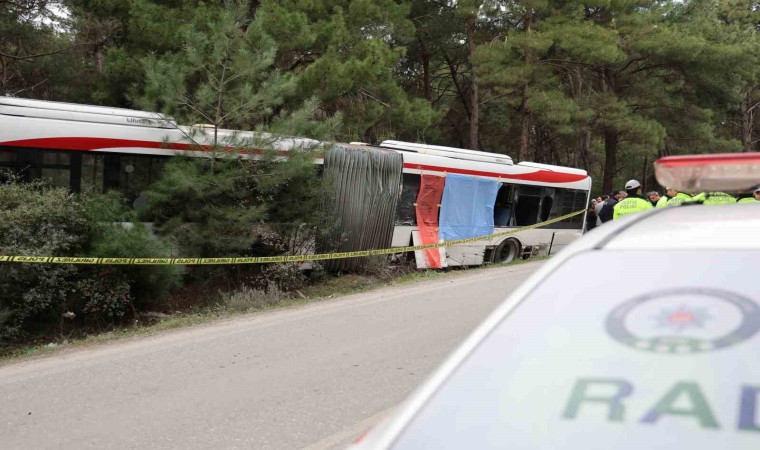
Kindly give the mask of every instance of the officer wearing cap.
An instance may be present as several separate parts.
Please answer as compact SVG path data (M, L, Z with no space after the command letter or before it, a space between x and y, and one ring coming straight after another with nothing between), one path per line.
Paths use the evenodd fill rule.
M641 195L641 184L636 180L631 180L626 183L625 187L627 195L626 198L617 203L614 207L613 219L617 219L624 216L648 210L653 208L652 203Z
M755 188L751 197L742 198L737 201L737 203L756 203L760 202L760 186L759 186Z

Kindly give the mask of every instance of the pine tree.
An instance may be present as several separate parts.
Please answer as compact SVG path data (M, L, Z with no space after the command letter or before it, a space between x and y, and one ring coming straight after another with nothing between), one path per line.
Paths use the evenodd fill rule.
M263 29L259 16L248 22L247 5L243 3L228 3L222 8L211 6L197 7L192 20L178 30L185 44L180 50L143 58L146 76L144 91L134 101L144 108L173 116L180 122L211 125L193 128L198 133L210 133L201 140L211 144L209 158L173 159L167 165L165 175L148 190L147 218L159 222L161 231L179 242L186 254L196 256L224 256L245 254L262 227L291 242L304 228L313 233L319 219L323 192L310 148L294 148L286 160L278 162L275 153L267 151L284 137L271 132L329 139L340 129L340 115L320 118L316 114L318 104L312 98L294 104L299 78L295 73L282 73L274 65L277 48L274 41ZM244 139L242 134L219 133L222 128L260 131L253 139ZM239 157L238 149L248 150L265 149L265 153L255 160Z
M718 68L743 66L736 59L738 47L725 41L719 42L699 28L702 24L678 14L681 6L652 1L613 1L593 7L582 3L550 2L530 8L531 27L526 21L506 34L505 38L487 44L479 49L479 69L490 90L500 96L500 102L509 108L508 118L513 128L520 123L521 153L525 151L525 125L529 124L535 159L567 163L575 161L590 169L598 147L602 152L602 190L611 191L616 177L641 177L641 163L667 151L675 140L688 139L700 143L695 150L711 145L726 149L731 148L732 143L715 137L717 118L727 107L726 97L709 99L695 87L707 85L707 90L732 90L733 80L720 80L716 72ZM557 145L577 147L576 156L561 157Z
M405 53L404 45L413 38L413 26L407 18L409 4L388 0L320 1L304 0L266 1L257 9L256 16L261 18L265 31L273 37L278 47L276 66L285 72L299 74L298 93L300 98L316 96L328 114L342 112L345 119L345 132L341 137L346 140L358 139L369 142L376 142L390 136L400 137L414 140L431 124L433 113L428 102L408 95L396 80L398 65Z

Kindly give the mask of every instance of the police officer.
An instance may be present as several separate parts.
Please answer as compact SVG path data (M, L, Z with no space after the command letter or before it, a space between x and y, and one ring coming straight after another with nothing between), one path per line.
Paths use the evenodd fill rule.
M624 199L617 203L614 207L614 213L613 218L617 219L624 216L648 210L653 208L652 203L641 195L641 184L636 180L631 180L626 183L625 187L627 195Z
M677 206L686 203L691 203L693 200L691 196L685 193L679 191L669 186L666 191L667 196L670 198L667 203L667 206Z
M748 197L742 198L737 201L737 203L756 203L760 202L760 186L759 186L755 188L753 192L752 197Z
M654 207L665 207L669 199L665 196L660 196L657 191L652 191L648 193L647 192L647 196Z
M701 192L703 193L698 194L693 197L693 202L701 202L705 205L710 205L731 204L736 203L736 199L732 196L726 193L722 192L711 192L707 193Z

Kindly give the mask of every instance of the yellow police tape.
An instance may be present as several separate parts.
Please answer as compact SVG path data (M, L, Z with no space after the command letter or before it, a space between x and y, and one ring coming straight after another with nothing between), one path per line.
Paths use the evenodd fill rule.
M251 264L312 261L384 255L452 246L497 238L552 224L575 216L584 213L584 209L543 222L519 228L477 237L448 241L432 244L413 246L336 253L258 257L199 258L114 258L80 257L19 256L0 256L0 262L50 264L81 264L104 265L203 265L226 264Z

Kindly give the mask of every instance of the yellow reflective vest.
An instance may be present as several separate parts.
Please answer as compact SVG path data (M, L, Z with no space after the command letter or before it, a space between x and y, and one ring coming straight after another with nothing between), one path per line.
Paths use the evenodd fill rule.
M753 197L748 197L737 200L737 203L760 203L760 201L757 200Z
M614 206L613 219L617 219L624 216L648 210L653 208L650 201L640 196L629 196L619 202Z
M663 196L657 201L656 206L658 208L659 208L667 206L669 199L668 197L664 196Z
M682 192L678 192L675 197L673 197L668 201L667 206L677 206L685 203L689 203L693 201L692 197L687 194Z
M736 203L736 198L728 194L721 192L710 192L708 193L701 193L694 196L693 199L695 201L702 201L704 205L710 205L729 204Z

